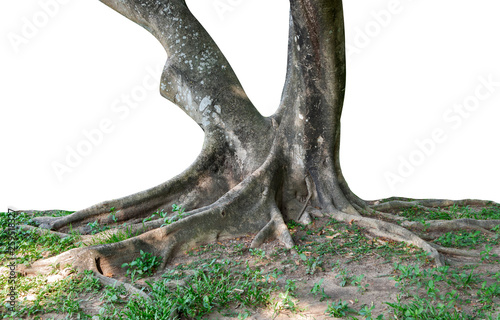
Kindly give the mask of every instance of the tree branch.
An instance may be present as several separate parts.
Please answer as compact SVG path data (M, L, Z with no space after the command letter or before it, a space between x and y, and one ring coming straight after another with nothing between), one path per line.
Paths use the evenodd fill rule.
M100 0L100 1L146 29L158 39L165 49L169 57L163 72L160 91L163 96L177 105L199 124L205 132L218 128L231 129L245 127L253 131L261 131L270 126L269 121L262 117L247 96L230 65L214 41L190 11L184 0Z

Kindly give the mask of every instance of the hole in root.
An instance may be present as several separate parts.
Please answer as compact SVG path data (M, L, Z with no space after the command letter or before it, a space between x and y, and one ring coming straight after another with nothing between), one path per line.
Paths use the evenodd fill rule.
M100 262L100 258L98 257L99 258L95 258L95 264L98 272L102 275L104 275L104 274L101 267Z

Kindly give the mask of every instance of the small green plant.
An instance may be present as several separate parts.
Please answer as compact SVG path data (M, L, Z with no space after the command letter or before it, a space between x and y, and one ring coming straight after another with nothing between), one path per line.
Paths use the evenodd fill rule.
M331 316L339 318L343 318L344 317L348 315L346 314L353 313L351 314L357 313L356 311L349 307L348 302L342 301L340 298L337 302L333 302L329 304L325 312L326 313Z
M395 319L404 319L427 320L441 319L446 320L454 320L475 319L469 316L458 313L454 308L455 300L447 304L440 303L433 305L429 300L421 299L417 299L407 304L402 304L399 296L397 302L397 303L385 303L393 309L394 314L397 318Z
M484 250L480 252L481 260L482 262L490 260L493 255L491 254L492 248L491 246L487 245L486 245Z
M482 284L481 288L478 290L477 294L478 298L478 302L482 303L490 308L492 307L493 303L493 298L498 297L500 297L500 283L496 282L491 285L488 286L487 282L485 280Z
M252 249L252 248L248 250L252 256L256 256L257 257L261 260L265 258L266 256L266 252L262 249L258 248Z
M291 279L287 279L286 282L285 287L285 291L289 292L291 296L295 296L295 292L297 289L296 281Z
M90 245L106 244L116 243L136 236L140 233L138 232L133 233L131 225L126 227L118 230L112 233L106 234L105 234L97 239L92 239L92 242L90 242Z
M342 287L345 287L350 280L351 282L352 277L349 275L349 271L346 269L340 269L338 274L337 274L335 278L340 279L340 283L338 284Z
M245 249L245 244L243 243L238 243L233 246L234 250L234 253L238 255L243 255L244 252L246 248Z
M321 286L324 280L325 279L321 279L321 280L313 285L313 287L310 292L315 296L317 296L319 292L321 295L320 301L323 301L329 298L330 298L325 292L323 287Z
M312 257L308 258L304 253L300 253L299 256L306 266L306 274L309 274L313 275L316 271L316 269L321 268L323 264L321 257Z
M293 301L292 297L287 290L285 293L279 293L279 301L275 302L273 316L274 318L280 311L285 309L294 313L299 311L300 310L298 306L294 300Z
M104 289L104 293L102 297L101 296L101 301L105 300L108 303L124 303L128 302L124 299L128 294L123 286L115 287L117 286L106 286Z
M372 312L375 307L373 303L373 301L371 305L372 306L365 305L360 309L358 313L359 315L364 317L365 320L371 320L375 319L372 316ZM383 315L379 315L376 319L376 320L380 320L383 319Z
M89 226L91 230L91 234L94 234L110 229L106 226L102 226L100 225L98 220L95 221L91 223L88 223L87 226Z
M183 217L185 210L182 206L174 204L172 206L172 212L177 214L178 217L181 218Z
M480 280L478 276L474 274L474 269L472 269L468 274L464 272L462 273L452 272L452 276L457 282L457 283L461 288L466 289L471 289L473 285L479 283Z
M152 255L151 253L140 250L141 256L129 263L124 263L121 268L127 268L126 274L131 277L132 282L138 279L142 278L146 276L151 276L154 272L159 266L161 262L161 258Z
M289 229L295 229L297 227L301 229L302 230L303 230L307 227L306 226L300 223L293 220L289 220L287 223L288 230Z
M487 238L483 235L482 235L480 231L473 232L475 233L467 232L462 232L456 233L450 232L446 233L434 241L437 243L445 247L461 247L474 246L478 244L486 242Z
M174 204L172 206L172 212L176 215L172 217L168 217L168 214L162 210L156 212L160 217L164 219L164 224L163 222L162 226L168 225L172 223L177 220L184 218L185 214L185 210L182 206Z
M357 287L358 288L358 292L360 292L362 293L366 291L369 285L370 284L364 284L364 285L361 283L365 276L364 275L361 275L357 276L353 276L351 279L351 285L353 285Z

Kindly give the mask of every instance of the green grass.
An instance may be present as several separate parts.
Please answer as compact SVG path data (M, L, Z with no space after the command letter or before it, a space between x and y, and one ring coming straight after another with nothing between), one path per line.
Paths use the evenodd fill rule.
M147 283L154 303L143 298L134 299L124 306L121 313L127 319L171 319L176 319L174 315L186 317L190 319L203 319L206 315L215 311L223 311L233 304L242 307L250 307L265 306L271 304L271 293L279 289L275 282L266 280L266 276L257 269L250 268L247 264L243 270L229 260L218 262L214 260L196 267L196 271L193 275L186 278L186 284L182 286L177 286L173 289L167 284L185 276L181 274L183 269L192 269L193 265L186 265L165 274L162 280L151 283Z
M434 241L436 243L441 245L445 247L467 247L471 246L473 247L477 245L489 242L488 238L479 231L474 232L450 232L446 233Z
M426 254L420 249L386 239L366 237L363 229L355 225L322 220L318 225L305 226L292 221L287 223L296 244L297 256L282 248L273 250L268 248L248 249L243 242L235 242L226 248L226 244L215 243L201 246L189 253L190 260L168 270L158 279L148 281L145 289L153 300L130 296L123 287L103 286L89 273L68 276L58 282L48 283L49 275L17 278L16 287L23 297L28 294L35 300L20 302L15 314L5 317L12 319L38 319L44 314L52 312L66 316L70 319L92 319L91 315L85 314L85 302L91 297L101 303L97 319L203 319L216 312L229 317L244 319L260 308L266 308L275 314L282 313L299 318L304 310L301 300L305 295L323 303L326 314L347 319L491 319L496 319L500 305L500 272L478 272L478 266L432 268ZM372 291L371 280L367 276L351 271L351 264L362 264L369 258L377 263L390 263L387 268L393 265L393 272L387 276L393 278L399 292L398 301L387 302L385 315L372 315L376 307L381 307L381 303L360 303L353 301L333 299L324 292L329 280L356 293L360 299L369 295L363 293ZM38 235L30 231L16 231L22 263L28 264L43 257L51 256L81 245L80 235L74 234L64 239L48 234ZM475 232L446 233L435 241L442 246L462 248L481 247L483 263L492 263L492 245L498 245L498 237ZM124 266L124 270L135 283L137 279L151 276L158 267L160 259L144 251L139 257ZM93 244L113 243L135 236L129 228L123 228L113 235L102 234ZM480 213L470 209L458 208L451 215L495 217L496 208ZM5 219L0 219L2 247L12 235L6 229ZM4 273L0 277L0 297L7 295L7 277ZM32 216L19 213L17 224L32 224ZM288 269L302 278L289 279ZM177 207L176 215L183 215L182 208ZM303 278L314 279L305 286ZM272 270L273 266L283 266L282 270ZM500 236L500 227L494 230ZM328 273L332 265L334 274ZM6 215L0 212L0 218ZM63 215L69 212L58 212Z
M70 276L53 283L47 283L47 276L25 277L18 278L17 291L30 294L34 300L30 302L20 302L16 307L16 311L9 315L5 314L4 319L17 319L22 316L31 319L39 319L42 314L54 312L54 313L67 314L67 319L90 319L90 316L84 313L81 309L79 295L87 293L97 293L101 288L99 281L91 276L91 272L83 274ZM3 275L0 278L0 283L2 287L6 280ZM2 296L5 292L1 292Z
M445 209L449 212L441 212L438 207L434 210L423 210L416 207L403 209L400 214L412 221L443 220L462 219L466 218L480 220L495 220L500 219L500 206L493 205L487 208L484 208L480 210L476 210L468 206L454 206Z
M115 232L108 234L104 234L101 236L97 238L92 239L91 243L89 245L94 246L92 245L107 244L116 243L136 236L140 233L138 232L132 232L132 230L131 226L127 226L124 223L123 228L119 229Z
M24 264L28 265L34 261L42 258L56 255L76 247L80 246L80 235L73 233L68 237L62 239L55 235L48 233L40 235L30 230L26 231L18 228L9 230L7 222L7 213L0 213L0 258L3 262L2 265L6 264L10 255L8 252L8 247L9 243L16 246L15 252L17 257L17 264ZM15 225L20 225L24 224L33 225L32 216L24 213L20 213L16 215ZM55 214L67 214L70 212L59 212Z
M394 268L394 276L401 293L396 303L387 303L392 309L394 314L398 317L420 320L433 319L489 319L492 311L499 306L497 297L500 297L500 284L496 281L490 284L485 279L485 274L476 273L474 269L460 271L447 266L427 269L422 269L415 265L402 265L395 263ZM472 306L472 313L468 314L456 311L467 305ZM409 302L402 302L401 297L411 298Z
M316 268L320 268L327 259L332 260L344 256L350 256L346 263L356 262L363 258L370 256L380 257L389 262L396 258L400 261L411 259L424 263L427 261L427 254L420 249L402 242L397 242L386 239L370 239L365 236L363 229L354 224L346 224L340 223L332 219L328 223L324 228L314 230L310 230L309 234L305 233L305 236L301 225L296 223L291 231L292 235L296 234L295 241L298 233L302 235L298 240L295 247L303 263L311 273L314 263L316 263ZM304 259L304 253L309 253L311 256Z
M121 268L126 268L126 275L130 277L132 282L136 281L135 280L150 276L152 276L161 263L161 258L153 255L151 253L140 250L140 257L137 258L129 263L124 263Z

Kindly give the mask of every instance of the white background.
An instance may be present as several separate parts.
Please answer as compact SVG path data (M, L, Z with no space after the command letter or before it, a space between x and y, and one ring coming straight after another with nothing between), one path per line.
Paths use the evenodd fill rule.
M160 71L166 59L163 49L149 33L97 1L45 0L1 0L0 5L0 126L0 208L77 210L101 201L123 196L154 186L179 173L193 161L200 150L203 136L196 124L174 106L160 96L157 89L147 91L147 98L127 114L112 109L113 103L141 89L143 80L150 80L148 70ZM349 53L346 98L343 119L341 156L344 173L353 191L363 198L372 199L393 196L448 198L479 198L500 201L500 155L498 143L500 135L500 85L456 128L442 118L448 109L474 96L481 78L500 81L500 18L500 3L496 0L465 1L461 0L344 0L347 44L356 50ZM187 2L225 53L255 105L267 116L273 113L279 101L285 74L288 21L288 2L284 0L192 0ZM80 162L59 180L53 168L55 162L65 165L69 148L74 150L86 139L83 131L95 130L103 119L108 119L114 128ZM385 177L388 171L397 174L401 162L419 149L415 141L430 138L437 127L445 132L447 139L424 157L412 173L391 188ZM48 16L42 3L56 4ZM27 30L34 21L40 26Z

